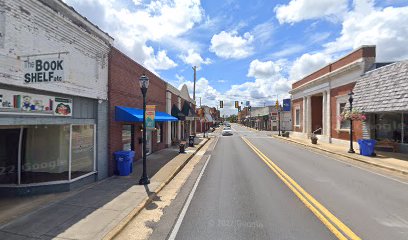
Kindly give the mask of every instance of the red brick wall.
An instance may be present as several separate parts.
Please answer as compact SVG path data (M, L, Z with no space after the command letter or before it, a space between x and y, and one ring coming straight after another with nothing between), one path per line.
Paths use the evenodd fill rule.
M303 99L301 98L292 101L292 111L293 117L292 115L293 130L297 132L302 132L303 130ZM299 118L300 127L295 126L296 122L296 111L295 111L297 106L300 106L300 120Z
M166 83L155 75L113 47L109 56L108 96L109 100L109 152L111 157L109 163L109 175L113 175L116 169L115 162L113 158L113 153L122 149L122 124L134 124L135 128L135 140L134 144L136 154L135 159L141 159L142 144L139 144L139 140L142 136L141 127L141 123L125 123L115 121L115 106L122 106L141 109L143 106L143 100L139 85L139 78L144 72L148 77L150 82L147 94L147 105L156 105L156 110L166 112ZM166 124L163 124L163 141L157 144L156 131L152 131L152 144L153 152L165 148L166 130Z
M345 131L338 131L337 128L337 118L338 120L337 111L337 96L347 95L354 87L355 83L351 83L337 88L331 89L330 95L331 101L330 105L331 111L331 134L332 138L342 139L345 140L349 140L350 137L349 132ZM358 139L362 138L362 126L361 122L353 122L353 131L354 133L353 138L355 141Z
M312 113L312 132L319 128L322 128L322 119L323 113L322 115L323 107L323 103L322 105L323 97L324 96L313 96L311 97ZM318 133L317 131L316 134Z

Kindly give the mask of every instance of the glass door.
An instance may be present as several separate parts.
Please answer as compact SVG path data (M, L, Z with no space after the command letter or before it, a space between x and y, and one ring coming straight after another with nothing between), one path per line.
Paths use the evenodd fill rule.
M22 130L18 128L19 129L0 129L0 184L16 184L18 177L18 160L20 132Z

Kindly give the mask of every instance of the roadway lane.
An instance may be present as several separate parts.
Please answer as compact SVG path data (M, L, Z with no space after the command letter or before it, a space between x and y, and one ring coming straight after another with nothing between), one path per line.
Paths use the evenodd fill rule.
M259 158L237 134L233 136L220 137L218 144L212 152L210 159L177 234L175 239L304 239L336 239L333 235L295 196Z
M336 160L327 156L312 152L293 144L289 144L272 138L266 138L257 132L245 133L247 128L235 125L234 129L238 131L240 135L245 137L270 159L314 197L359 236L363 239L408 239L408 184L375 174Z

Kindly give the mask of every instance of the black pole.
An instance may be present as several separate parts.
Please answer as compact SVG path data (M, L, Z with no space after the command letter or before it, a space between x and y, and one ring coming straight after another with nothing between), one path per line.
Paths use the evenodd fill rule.
M349 153L355 153L354 149L353 148L353 122L351 118L350 119L350 148L348 152ZM350 92L349 94L350 98L349 96L350 109L350 113L352 112L353 94L353 92Z
M281 132L280 121L280 112L278 108L278 129L279 131L278 136L281 136Z
M142 90L143 100L143 171L142 176L139 182L139 185L146 185L150 183L149 177L147 176L146 161L146 123L145 118L146 118L145 114L146 110L146 96L147 88L142 87L144 88L140 89Z

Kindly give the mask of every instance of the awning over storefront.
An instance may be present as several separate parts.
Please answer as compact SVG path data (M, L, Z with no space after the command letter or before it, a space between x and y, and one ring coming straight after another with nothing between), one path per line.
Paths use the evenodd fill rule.
M174 103L171 110L171 114L174 118L175 117L179 120L183 121L185 120L185 116L175 104Z
M117 121L130 122L143 122L143 110L141 109L124 107L120 106L116 106L115 109L115 120ZM156 111L155 121L158 122L178 121L178 119L164 112L160 112Z
M182 112L185 116L187 120L194 120L197 115L193 109L192 109L187 101L185 101L182 108Z
M365 113L384 112L399 112L408 111L408 61L403 61L401 62L393 63L368 72L358 79L356 84L353 90L354 96L353 108Z

